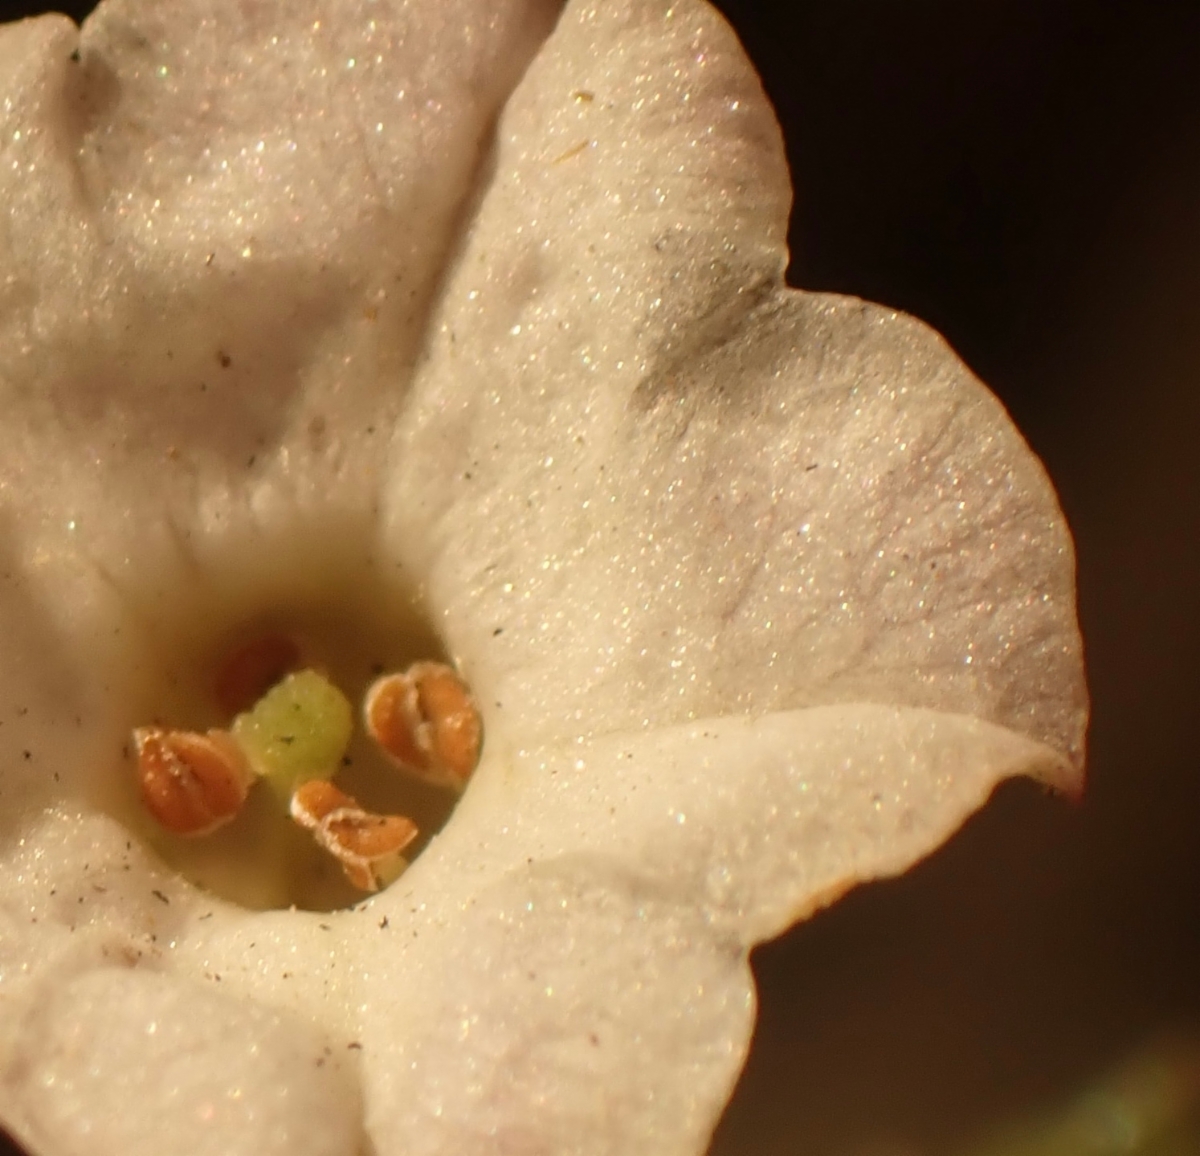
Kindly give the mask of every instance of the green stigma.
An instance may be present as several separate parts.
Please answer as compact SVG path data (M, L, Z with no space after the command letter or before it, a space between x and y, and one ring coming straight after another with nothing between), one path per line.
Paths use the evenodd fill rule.
M353 708L343 693L322 675L312 669L289 674L261 698L253 708L237 716L232 727L232 732L255 773L268 781L275 793L286 803L298 786L313 779L329 779L334 776L350 742L354 724Z

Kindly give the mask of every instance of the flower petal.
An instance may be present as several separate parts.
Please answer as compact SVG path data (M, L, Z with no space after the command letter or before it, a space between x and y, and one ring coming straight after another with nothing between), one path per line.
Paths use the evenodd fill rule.
M10 1090L22 1107L18 1122L36 1150L66 1153L120 1153L185 1152L199 1156L292 1156L343 1156L362 1145L362 1125L356 1083L346 1064L310 1025L182 980L143 970L99 968L59 982L27 1022L10 1061L17 1074Z
M676 901L610 860L601 865L561 860L541 868L518 871L483 889L429 945L409 954L400 989L383 988L378 1024L368 1028L365 1043L380 1060L366 1071L371 1130L382 1150L417 1154L490 1152L612 1154L641 1150L682 1155L702 1151L744 1058L754 1015L750 971L736 941L713 934L697 908ZM451 977L444 961L455 961Z
M396 547L418 555L455 647L478 682L494 689L488 726L548 741L565 728L581 736L738 712L755 713L847 701L903 704L975 715L1051 744L1080 766L1085 712L1070 542L1050 484L998 404L931 331L911 319L858 301L782 290L782 161L764 97L728 29L702 4L623 4L571 6L504 112L497 175L447 289L434 343L404 429L393 508Z
M1055 750L976 719L917 709L832 705L758 718L725 718L512 758L505 780L495 775L464 800L462 813L400 883L376 902L397 926L420 904L421 936L388 961L378 960L365 1041L376 1061L366 1072L372 1131L381 1145L407 1152L532 1151L617 1154L647 1143L657 1153L701 1151L740 1069L753 1025L748 950L862 881L901 872L943 840L986 799L996 781L1014 772L1059 776L1069 769Z
M314 0L278 5L112 0L76 29L63 17L45 17L6 29L0 48L6 95L0 181L6 212L0 247L6 278L0 301L0 350L8 451L0 469L14 505L34 507L45 549L84 551L116 572L138 543L142 571L149 567L145 545L165 522L219 536L233 523L275 523L318 501L369 510L377 487L383 438L407 385L442 269L457 239L460 216L484 175L494 117L555 17L554 0L519 0L500 6L467 0L418 7L392 2L341 8ZM68 517L80 527L73 541L64 534Z

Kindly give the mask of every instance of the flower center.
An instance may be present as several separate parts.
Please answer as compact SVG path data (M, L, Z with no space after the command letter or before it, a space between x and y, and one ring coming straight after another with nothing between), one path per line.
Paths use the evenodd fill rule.
M130 726L119 790L108 793L107 808L155 849L168 865L200 888L247 907L329 910L350 905L394 879L445 823L478 758L482 727L470 691L447 661L435 635L401 584L382 581L368 556L366 565L334 566L319 562L289 583L286 564L262 584L252 576L203 583L145 625L151 646L133 684Z

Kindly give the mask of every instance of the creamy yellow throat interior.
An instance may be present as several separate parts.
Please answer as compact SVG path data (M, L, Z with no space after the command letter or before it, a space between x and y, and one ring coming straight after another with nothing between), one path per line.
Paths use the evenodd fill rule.
M180 589L136 592L142 637L130 683L129 727L157 726L201 732L234 724L221 687L231 656L265 638L286 638L298 645L302 667L320 670L355 705L354 731L336 773L335 784L371 813L407 816L420 832L403 856L411 861L446 822L458 794L398 770L365 732L361 707L367 691L380 675L424 661L447 661L439 640L420 611L418 593L396 572L348 537L332 533L303 543L274 543L275 566L265 565L262 549L245 562L193 573ZM252 789L236 818L209 834L183 838L163 830L145 809L137 783L137 753L127 739L112 774L97 777L98 801L159 854L166 864L198 887L248 908L330 910L351 905L365 897L347 881L337 861L320 849L264 781Z

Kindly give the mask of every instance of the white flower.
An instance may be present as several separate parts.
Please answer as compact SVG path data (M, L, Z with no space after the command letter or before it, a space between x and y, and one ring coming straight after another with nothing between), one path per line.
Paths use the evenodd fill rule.
M0 525L0 1117L38 1153L692 1153L702 1151L744 1058L754 1014L747 950L862 880L901 871L951 833L1003 776L1027 772L1068 790L1079 784L1085 711L1069 537L1047 480L997 404L932 333L911 319L853 300L782 288L789 189L777 129L754 74L726 25L698 0L570 3L561 16L545 1L108 0L80 33L62 17L9 26L0 38L4 282L0 294ZM121 752L131 726L179 705L225 629L272 608L336 604L360 633L400 628L409 595L470 679L485 714L484 760L452 820L398 884L357 908L332 914L245 910L185 883L144 847Z

